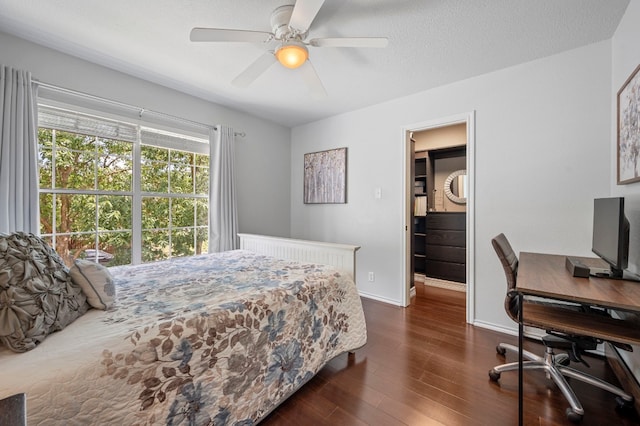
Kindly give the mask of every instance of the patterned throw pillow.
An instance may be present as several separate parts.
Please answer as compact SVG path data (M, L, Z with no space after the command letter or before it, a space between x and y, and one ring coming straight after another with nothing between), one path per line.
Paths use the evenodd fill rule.
M111 308L115 301L116 291L112 275L106 267L90 260L77 259L70 270L70 274L74 282L80 286L85 294L90 305L95 308L105 310Z
M0 236L0 342L15 352L25 352L34 348L49 334L62 329L86 312L88 308L86 297L79 286L73 283L66 267L59 255L42 239L32 234L18 232L5 236Z

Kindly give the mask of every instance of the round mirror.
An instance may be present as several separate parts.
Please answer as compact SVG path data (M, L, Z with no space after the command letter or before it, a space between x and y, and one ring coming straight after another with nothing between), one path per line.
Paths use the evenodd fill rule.
M444 191L448 199L455 203L460 204L466 204L467 184L467 177L466 170L458 170L453 172L449 175L445 181L444 186Z

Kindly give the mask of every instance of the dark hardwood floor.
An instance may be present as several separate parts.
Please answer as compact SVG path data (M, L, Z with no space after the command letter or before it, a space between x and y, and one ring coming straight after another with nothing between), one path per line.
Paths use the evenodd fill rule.
M267 417L261 425L516 425L518 421L518 399L517 372L503 374L498 384L489 380L488 372L494 365L505 363L504 358L496 354L495 347L499 342L517 343L516 337L469 325L465 321L465 293L424 286L417 283L417 297L409 308L402 308L363 298L368 330L368 344L350 357L346 353L334 359L308 383ZM524 372L524 416L526 425L571 425L564 414L567 404L553 383L547 380L542 372ZM635 411L618 413L613 395L573 380L571 384L586 410L581 425L638 425L640 420ZM590 373L617 383L614 375L602 357L589 356ZM524 348L542 354L544 349L538 342L526 341ZM507 354L507 361L517 361L517 356Z

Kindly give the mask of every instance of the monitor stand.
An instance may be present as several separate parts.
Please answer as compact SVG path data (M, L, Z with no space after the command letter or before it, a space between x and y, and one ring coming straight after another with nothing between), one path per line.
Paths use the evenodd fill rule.
M632 281L640 282L640 275L632 273L626 270L621 271L617 270L614 274L610 268L606 268L590 267L583 263L580 259L572 257L566 256L565 263L566 268L574 277L589 278L602 278Z
M610 269L606 268L593 268L589 268L590 271L589 275L593 278L605 278L609 279L620 280L633 281L640 282L640 276L624 270L621 275L619 274L612 274Z
M589 270L589 274L592 278L593 277L612 278L611 270L608 268L604 268L590 267Z

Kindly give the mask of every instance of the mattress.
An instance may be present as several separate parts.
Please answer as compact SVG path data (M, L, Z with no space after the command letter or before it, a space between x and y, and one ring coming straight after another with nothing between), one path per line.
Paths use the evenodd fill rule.
M107 311L91 310L64 329L50 335L34 349L25 353L15 353L0 347L0 398L23 392L27 395L27 416L29 425L144 424L255 424L316 374L327 362L339 354L357 349L366 343L365 318L355 284L349 276L323 265L282 260L241 250L182 258L148 264L110 268L117 288L116 307Z

